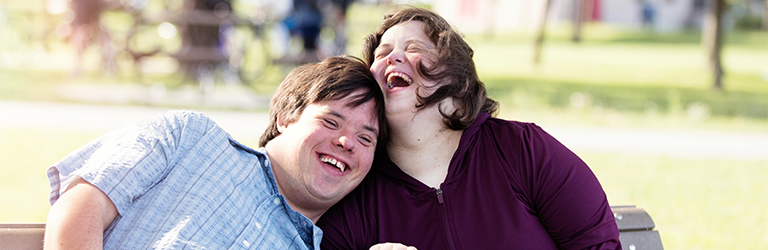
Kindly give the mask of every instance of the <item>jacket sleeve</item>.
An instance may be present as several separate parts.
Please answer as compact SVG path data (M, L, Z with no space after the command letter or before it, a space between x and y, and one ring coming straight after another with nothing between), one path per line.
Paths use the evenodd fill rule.
M523 138L529 158L526 181L529 188L528 195L534 210L536 210L540 220L560 249L620 249L618 229L604 191L596 177L588 166L580 158L558 141L539 127L530 123L525 128Z

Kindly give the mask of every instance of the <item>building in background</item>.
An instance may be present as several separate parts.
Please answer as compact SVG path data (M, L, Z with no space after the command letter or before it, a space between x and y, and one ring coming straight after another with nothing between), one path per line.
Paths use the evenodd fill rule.
M597 22L633 29L650 29L657 32L676 32L688 29L695 29L700 28L707 0L551 0L548 23L572 22L575 12L574 7L582 4L582 20ZM466 33L484 33L530 31L534 31L543 13L542 9L546 0L441 0L432 2L433 9L448 19L462 31ZM730 27L739 20L746 16L762 20L767 13L764 0L745 0L737 3L725 17L726 27Z

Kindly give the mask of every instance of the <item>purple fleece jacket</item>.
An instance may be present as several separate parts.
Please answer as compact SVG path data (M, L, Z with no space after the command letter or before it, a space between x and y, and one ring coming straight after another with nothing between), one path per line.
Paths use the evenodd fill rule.
M371 171L361 185L325 214L317 225L325 232L321 246L326 249L367 249L372 245L385 242L397 242L423 249L620 249L618 229L603 190L594 174L580 158L539 127L533 124L491 118L488 113L481 113L473 124L463 133L459 146L451 161L447 177L439 189L431 188L404 173L384 154L378 155Z

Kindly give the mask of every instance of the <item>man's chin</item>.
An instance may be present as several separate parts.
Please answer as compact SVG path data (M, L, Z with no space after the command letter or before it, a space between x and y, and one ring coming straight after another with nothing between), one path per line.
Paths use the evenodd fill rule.
M319 188L314 190L313 195L315 202L319 203L326 204L330 203L332 205L341 200L345 195L350 192L343 192L338 188L333 188L331 189L327 188L319 189Z

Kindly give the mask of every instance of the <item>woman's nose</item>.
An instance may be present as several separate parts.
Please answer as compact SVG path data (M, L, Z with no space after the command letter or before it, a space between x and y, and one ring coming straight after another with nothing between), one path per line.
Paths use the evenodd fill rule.
M387 64L387 65L391 65L395 63L402 63L403 61L403 54L398 52L393 51L388 55Z

